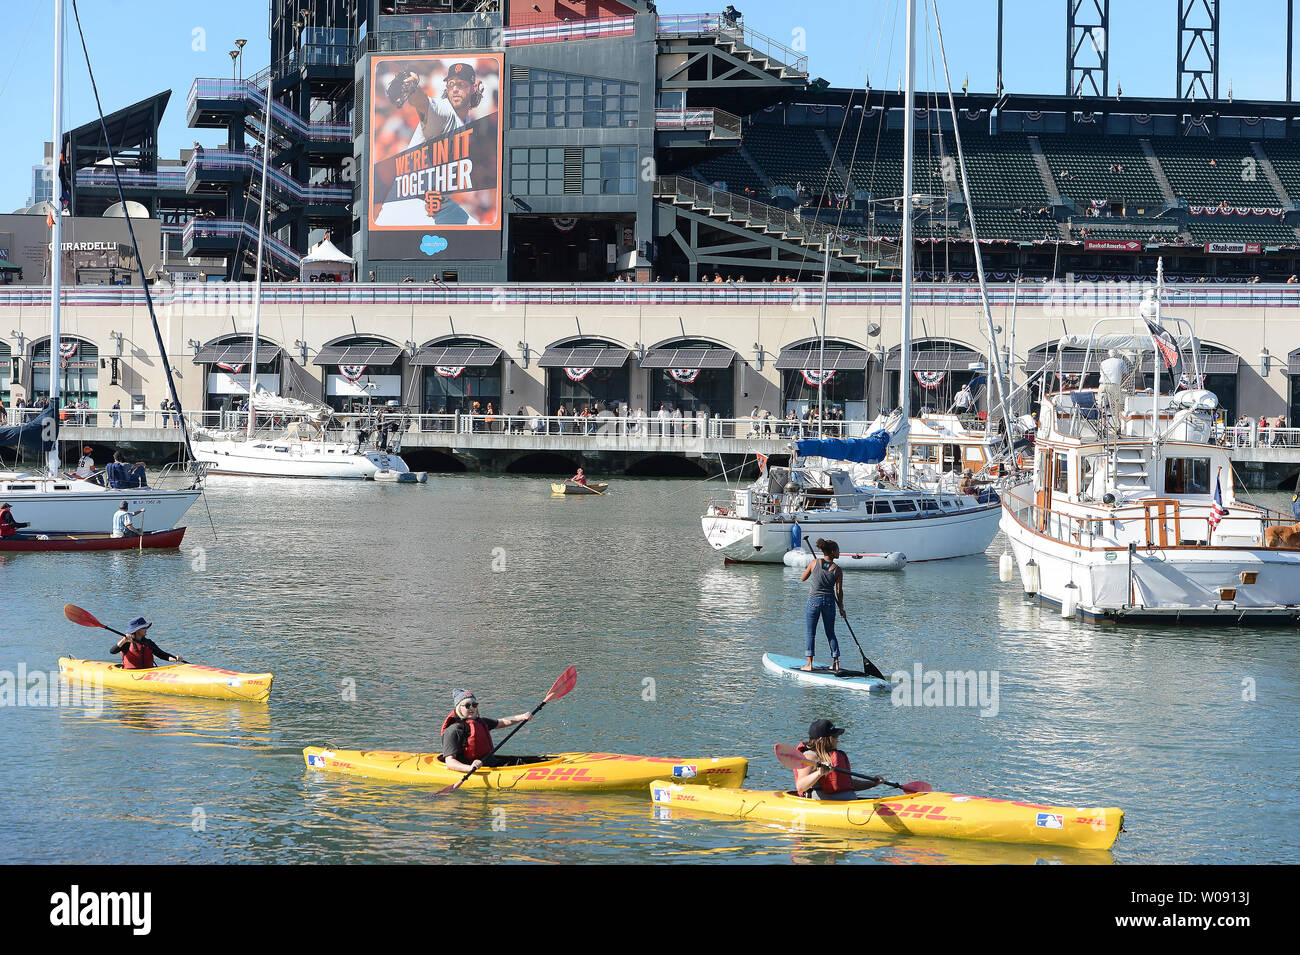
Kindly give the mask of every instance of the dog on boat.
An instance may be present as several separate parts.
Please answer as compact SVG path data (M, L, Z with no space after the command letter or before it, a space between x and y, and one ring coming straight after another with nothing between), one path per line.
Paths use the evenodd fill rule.
M1267 548L1300 549L1300 522L1292 525L1282 525L1266 528L1264 542Z

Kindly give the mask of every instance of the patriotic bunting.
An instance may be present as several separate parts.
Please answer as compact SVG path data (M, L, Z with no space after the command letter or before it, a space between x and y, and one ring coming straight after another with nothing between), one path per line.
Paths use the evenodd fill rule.
M365 373L366 369L366 365L341 365L338 366L341 375L349 382L357 382Z

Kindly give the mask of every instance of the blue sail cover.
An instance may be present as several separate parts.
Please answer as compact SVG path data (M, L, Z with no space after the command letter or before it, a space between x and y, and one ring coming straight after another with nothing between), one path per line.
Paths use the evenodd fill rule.
M802 457L818 456L831 459L867 464L878 463L884 459L890 440L890 434L882 429L862 438L843 439L839 438L819 439L807 439L794 442L798 454Z
M53 441L43 441L42 436L47 433L52 438L57 434L55 410L52 406L47 408L36 418L20 426L0 427L0 448L18 448L34 451L48 451L53 447Z

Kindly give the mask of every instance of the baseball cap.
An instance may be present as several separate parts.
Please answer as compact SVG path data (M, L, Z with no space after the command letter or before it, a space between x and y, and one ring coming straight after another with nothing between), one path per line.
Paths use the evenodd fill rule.
M447 81L453 78L461 79L466 82L473 82L476 77L476 73L475 69L471 64L463 62L459 62L452 65L448 70L446 76Z
M846 731L842 728L836 727L831 720L823 719L813 720L809 727L808 739L812 740L824 737L839 736Z
M0 509L11 509L12 505L8 502L3 502L5 503L0 504Z
M129 634L137 631L146 627L152 626L152 622L141 616L138 616L130 621L125 628L125 632Z
M90 446L86 446L84 447L83 448L83 453L89 454L92 453L92 449Z

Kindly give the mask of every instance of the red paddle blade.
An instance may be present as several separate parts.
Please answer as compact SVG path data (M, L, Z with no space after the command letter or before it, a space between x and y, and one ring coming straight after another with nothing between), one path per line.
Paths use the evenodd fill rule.
M901 789L905 792L910 793L929 792L933 791L933 787L929 783L921 781L912 781L902 785Z
M576 666L570 665L555 682L545 697L543 702L548 703L561 698L573 690L576 685L577 674Z
M790 769L804 769L809 767L810 763L794 745L778 743L774 745L775 756L782 765Z
M71 604L65 604L64 609L65 616L71 621L82 626L102 628L105 626L91 614L83 609Z

